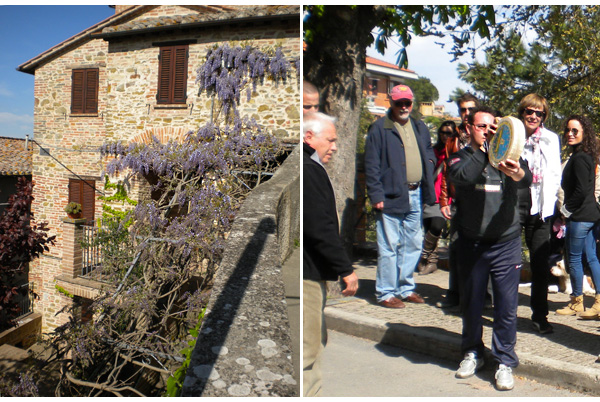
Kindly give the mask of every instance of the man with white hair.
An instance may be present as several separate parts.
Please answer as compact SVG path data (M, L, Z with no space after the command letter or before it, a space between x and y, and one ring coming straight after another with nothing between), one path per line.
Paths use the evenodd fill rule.
M303 130L304 135L303 146L303 384L304 396L320 396L322 378L321 371L321 356L326 343L327 336L323 312L326 299L326 281L335 281L341 277L344 287L341 293L345 296L353 296L358 288L358 278L347 255L342 241L339 235L339 226L334 193L329 177L324 167L329 161L336 150L336 130L334 125L335 119L322 113L317 112L304 115Z

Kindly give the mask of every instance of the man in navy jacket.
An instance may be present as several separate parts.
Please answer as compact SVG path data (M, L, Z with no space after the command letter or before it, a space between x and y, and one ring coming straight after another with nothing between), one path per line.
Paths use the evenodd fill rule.
M500 163L496 169L488 161L488 144L497 129L494 110L483 106L476 109L469 115L467 129L471 136L471 144L451 156L448 162L450 180L454 184L457 208L456 221L459 235L457 252L461 281L465 285L459 300L464 311L461 347L464 357L456 374L456 378L466 378L471 376L484 365L484 344L482 339L483 311L488 278L492 277L494 312L491 352L498 365L495 376L497 390L510 390L515 386L511 370L520 363L515 352L517 323L518 289L521 267L521 231L518 206L518 188L528 188L532 181L532 175L526 162L521 158L517 161L509 159Z
M303 151L303 390L304 396L319 396L321 388L321 372L320 363L322 352L326 343L326 331L323 313L326 299L326 281L336 281L341 276L345 289L341 292L345 296L353 296L358 288L358 278L347 255L339 233L339 226L334 193L329 177L324 167L337 149L335 143L337 139L334 123L335 119L322 113L309 113L304 115L303 128L304 136Z
M430 133L425 124L410 117L414 95L407 85L397 85L390 93L390 108L385 116L376 121L370 128L366 143L365 160L367 190L372 206L378 211L377 226L378 262L376 280L376 295L379 305L390 308L404 308L404 301L419 303L425 302L415 291L413 275L421 254L423 240L422 223L422 204L434 204L436 200L434 187L433 174L436 159L432 149Z

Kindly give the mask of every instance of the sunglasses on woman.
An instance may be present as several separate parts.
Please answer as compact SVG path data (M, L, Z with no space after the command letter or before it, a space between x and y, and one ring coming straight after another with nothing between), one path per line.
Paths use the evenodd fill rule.
M566 135L568 135L571 131L575 137L576 136L577 136L579 132L580 131L576 128L571 128L573 129L567 128L565 128L564 133Z
M541 111L537 111L532 109L526 108L524 111L527 116L531 115L535 113L536 116L540 118L542 118L544 115L545 117L545 112Z

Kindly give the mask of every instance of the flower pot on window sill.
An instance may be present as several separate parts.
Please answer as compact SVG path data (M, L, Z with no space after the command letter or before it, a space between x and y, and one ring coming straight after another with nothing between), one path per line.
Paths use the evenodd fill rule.
M81 219L83 217L83 213L81 212L75 214L73 213L67 213L67 216L71 219Z

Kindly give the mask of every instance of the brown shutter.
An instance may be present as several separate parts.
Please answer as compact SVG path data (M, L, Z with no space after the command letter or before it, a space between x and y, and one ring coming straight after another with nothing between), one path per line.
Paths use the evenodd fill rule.
M188 46L177 46L175 49L175 53L173 81L173 103L186 103L187 66L187 60Z
M90 69L86 71L86 79L85 86L86 90L85 95L85 104L84 113L97 113L98 109L98 81L99 69Z
M169 104L186 102L187 82L187 77L188 67L187 63L188 55L188 45L180 45L176 46L164 47L160 49L159 72L159 77L157 99L157 103Z
M82 205L83 217L90 222L94 222L95 212L95 181L89 181L89 180L84 183L82 181Z
M159 79L158 86L157 103L170 103L170 90L171 86L170 82L171 70L172 50L171 46L166 48L161 48L160 52L159 69Z
M99 69L76 69L72 71L72 89L71 112L73 114L81 114L88 113L92 114L98 112L98 98L99 76Z
M84 113L84 100L83 96L84 92L84 84L85 74L84 70L72 70L72 89L71 112L72 114L80 113L78 114Z
M69 179L69 202L74 202L81 203L80 190L80 181L78 180L73 179Z
M69 179L69 202L76 202L82 205L83 218L84 218L90 223L94 222L95 214L95 180L87 180L85 184L84 181L75 179Z

